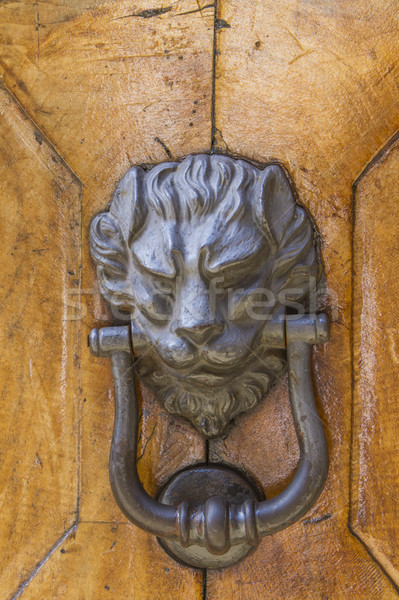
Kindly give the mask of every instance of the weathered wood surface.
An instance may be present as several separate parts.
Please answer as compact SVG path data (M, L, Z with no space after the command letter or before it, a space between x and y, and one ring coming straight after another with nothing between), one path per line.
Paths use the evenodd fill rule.
M0 539L1 573L0 597L7 600L76 520L78 507L80 338L78 321L69 321L66 314L69 290L79 291L80 282L80 187L78 181L0 83L0 192L2 200L0 223L2 250L0 288L1 354L0 365L1 399L0 409L1 499Z
M352 503L351 524L355 532L395 581L399 584L399 503L394 501L399 491L399 423L398 396L399 362L398 351L399 337L398 330L399 310L398 306L399 284L399 142L395 141L358 181L355 192L354 271L354 321L353 325L354 343L353 363L354 367L354 393Z
M163 551L155 538L147 535L130 524L92 523L81 523L75 531L56 550L51 559L51 564L40 570L32 584L28 586L22 595L23 600L51 600L55 599L78 600L100 599L131 600L146 598L153 600L202 599L202 582L198 571L190 570L180 566ZM151 564L147 563L151 556Z
M70 486L80 473L79 522L125 521L113 499L108 480L108 457L113 421L113 386L108 360L92 358L87 348L86 337L92 327L110 323L110 315L100 299L95 284L95 275L88 252L88 229L91 218L108 204L118 181L131 164L155 162L209 148L211 141L211 105L214 13L212 7L201 10L195 0L173 3L170 9L151 16L152 2L99 2L36 3L32 2L5 3L0 6L0 36L2 40L0 70L2 79L43 133L48 138L82 183L82 293L68 297L68 311L81 323L81 402L80 468L75 458L67 463L72 476L59 472L60 485ZM158 548L156 542L129 524L129 540L117 554L118 598L173 598L175 591L181 589L181 597L200 598L202 574L178 567ZM144 396L139 471L149 492L153 493L178 469L205 458L205 444L189 425L169 418L148 393ZM10 552L13 559L14 579L1 586L1 593L8 598L71 523L67 511L58 509L66 523L59 533L44 506L25 510L34 522L40 523L46 542L37 533L35 557L27 561L25 540L17 538ZM110 597L100 578L96 587L94 577L86 595L79 582L79 573L87 556L83 543L74 547L75 571L63 573L64 584L57 587L56 551L40 570L49 587L41 594L37 575L22 593L22 597L50 597L53 585L55 597L69 599L79 594L87 600ZM72 442L79 423L77 416L64 431L69 443L60 438L57 450L62 455ZM99 571L111 569L114 554L100 551L93 558ZM58 419L60 404L55 395L48 409L52 419ZM61 251L70 240L58 237L53 243L53 252ZM32 165L26 175L26 185L41 178ZM96 548L95 540L104 526L90 527L90 543ZM76 393L69 401L68 410L75 411L80 396ZM10 471L5 470L1 478L8 480ZM39 321L38 332L47 325ZM36 204L44 201L38 192ZM74 503L70 510L76 511L76 489ZM53 294L61 294L59 283ZM43 370L48 359L43 353ZM47 540L52 530L55 539ZM47 192L46 202L53 202Z
M219 3L219 18L229 25L217 31L218 53L216 67L216 134L218 147L264 162L271 158L280 160L291 174L300 199L314 216L323 240L323 254L331 303L336 305L336 320L331 329L331 342L314 351L314 369L319 408L329 438L330 470L326 488L316 506L300 523L263 541L257 551L238 566L219 573L208 573L208 599L217 600L229 589L230 599L321 598L397 598L397 593L378 564L348 529L351 426L351 276L352 184L367 164L399 127L397 42L399 12L397 6L380 1L348 3L336 2L272 1L258 2L232 0ZM265 485L266 494L272 495L284 486L293 467L292 458L296 443L290 422L286 386L281 383L273 396L259 407L254 421L250 415L237 419L237 428L225 441L211 444L210 459L239 462ZM388 501L395 504L399 483L397 479ZM391 250L386 244L379 249L381 258Z
M108 361L91 357L85 343L90 328L110 323L110 315L99 297L88 251L88 227L92 216L107 204L118 181L131 164L159 161L211 148L214 11L211 3L192 0L159 4L146 1L36 3L23 0L0 5L0 76L39 129L28 122L28 130L38 132L41 142L23 146L14 106L10 123L2 148L0 169L9 170L1 184L5 199L19 193L28 204L29 217L20 217L10 199L2 205L8 229L4 247L35 221L35 236L54 226L58 236L38 265L37 278L53 282L45 295L32 285L27 265L9 260L6 248L4 262L16 303L23 296L22 330L13 329L14 341L4 341L12 348L1 379L7 381L3 403L6 446L1 478L5 486L2 598L9 599L30 573L33 577L16 594L24 598L96 599L109 598L202 598L202 575L177 565L159 549L155 540L124 521L110 493L107 468L113 417L112 381ZM289 170L300 198L313 214L323 239L323 253L334 319L331 342L313 353L320 412L329 437L331 465L327 487L316 507L296 526L262 541L260 548L239 565L222 572L208 572L206 594L209 599L323 598L397 598L397 593L378 561L398 583L392 543L380 514L371 511L358 515L356 489L375 502L376 479L370 491L359 485L359 478L371 474L354 450L352 526L368 549L349 531L351 404L351 297L352 182L399 127L397 41L399 12L395 4L377 0L350 3L296 0L218 0L214 147L261 161L278 158ZM239 418L228 439L210 444L210 460L225 460L246 469L264 486L269 497L282 489L292 475L298 455L287 399L286 380L252 413ZM166 416L148 392L144 391L139 472L153 494L171 473L204 457L204 444L190 426ZM79 267L77 232L65 234L69 217L79 204L79 182L82 188L82 294L65 285L65 257L70 250ZM38 400L51 397L36 413L27 402L14 404L30 390L30 376L21 357L33 355L42 383L33 383ZM40 153L53 151L44 134L69 166L54 174ZM58 298L67 291L68 336L48 342L64 323ZM367 452L381 468L385 457L370 436ZM356 397L355 426L358 433L364 421L364 406ZM78 505L79 523L59 547L51 547L75 524ZM37 328L27 343L25 336L34 316ZM71 184L68 193L57 191L64 177ZM50 297L51 314L42 311L42 300ZM392 481L392 503L396 503L398 478ZM40 459L38 468L29 460L37 451ZM376 396L376 411L385 409L380 396ZM80 381L74 355L81 356ZM76 342L77 327L81 327L81 349ZM69 379L61 385L61 364ZM381 247L382 258L388 243L376 238ZM386 499L386 514L395 514ZM81 389L81 414L76 413ZM20 173L17 190L13 172ZM62 200L67 207L57 217ZM42 355L40 341L48 348Z

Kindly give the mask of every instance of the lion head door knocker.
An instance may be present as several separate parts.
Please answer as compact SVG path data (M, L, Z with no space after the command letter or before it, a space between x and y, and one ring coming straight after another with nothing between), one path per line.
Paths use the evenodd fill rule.
M111 358L116 400L115 425L110 457L110 477L114 496L122 511L134 524L156 535L169 554L190 566L216 568L233 564L259 543L259 538L285 528L303 516L316 501L324 485L328 467L326 439L314 400L310 366L311 346L328 340L327 316L311 310L310 303L322 274L316 231L308 213L296 202L292 187L283 169L275 163L259 168L246 161L216 154L188 156L180 162L166 162L146 170L138 166L130 169L120 183L108 211L96 215L91 226L91 252L96 263L100 290L105 299L130 319L130 324L93 330L89 336L92 353ZM136 376L149 384L168 412L187 418L207 439L227 434L232 419L256 405L266 395L272 383L288 369L290 402L300 448L300 462L292 481L280 495L265 501L243 476L226 465L195 466L174 476L156 501L145 492L138 477L136 466L137 423Z

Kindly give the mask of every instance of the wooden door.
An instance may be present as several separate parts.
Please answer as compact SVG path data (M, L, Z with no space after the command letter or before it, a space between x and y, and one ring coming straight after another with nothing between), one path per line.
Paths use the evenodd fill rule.
M397 598L399 581L399 461L397 380L399 373L397 279L399 261L399 143L394 136L399 127L398 4L384 0L218 0L216 5L203 0L182 0L177 2L72 0L58 2L13 0L1 3L0 164L2 262L0 283L2 352L0 361L1 393L1 599L127 600L314 599L319 600ZM155 539L127 523L114 502L108 482L107 462L113 423L113 386L108 361L91 357L85 342L91 327L109 324L112 317L100 299L88 250L88 227L92 216L106 206L118 181L132 164L157 162L213 148L264 162L278 158L290 172L300 198L314 216L323 241L323 255L328 285L326 300L333 320L330 343L314 350L314 377L319 407L328 436L331 463L327 485L315 508L299 523L262 541L257 551L229 570L204 572L179 566L163 552ZM223 461L237 465L258 479L269 498L285 487L296 468L298 452L288 404L286 379L255 410L241 417L227 439L206 444L186 422L168 416L148 391L143 389L139 470L147 490L154 494L176 470L194 462Z

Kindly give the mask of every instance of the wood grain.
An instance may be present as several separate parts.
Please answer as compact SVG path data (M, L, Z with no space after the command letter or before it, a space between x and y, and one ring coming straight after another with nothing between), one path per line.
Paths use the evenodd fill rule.
M115 525L98 523L94 524L82 523L54 552L50 561L43 566L35 577L35 584L27 587L20 596L21 600L53 599L62 600L107 600L111 599L124 600L134 600L141 598L148 600L166 600L202 598L202 575L201 571L186 568L179 565L163 551L154 537L147 536L144 532L130 524ZM143 557L151 556L151 566Z
M148 0L141 0L133 4L127 0L92 4L79 0L75 2L53 4L47 1L36 6L33 2L3 3L0 8L1 72L2 79L86 186L96 182L96 200L94 209L103 208L121 175L133 164L156 162L210 147L212 75L213 8L197 9L202 5L193 0L171 3L171 10L147 19L141 15L155 6Z
M397 500L399 493L399 441L398 436L399 422L397 388L399 374L398 341L399 247L399 143L395 140L379 159L362 175L357 184L355 194L354 265L354 320L353 324L354 346L354 382L353 465L351 526L373 555L384 567L399 586L399 508Z
M24 0L0 5L0 76L38 127L24 118L8 95L3 125L6 143L1 142L2 167L7 172L1 184L7 199L5 248L38 248L48 229L54 232L48 253L27 261L5 257L7 316L15 326L4 344L11 349L0 381L6 381L3 425L6 442L2 483L6 484L3 547L4 578L0 591L6 599L30 576L18 593L25 598L101 599L202 598L201 574L176 565L158 548L156 540L123 521L109 489L107 466L113 416L112 381L108 361L90 357L85 338L92 327L110 324L112 316L100 299L88 250L88 229L91 217L107 205L119 179L131 164L155 162L211 148L212 76L214 11L211 3L188 0L155 6L150 0L106 2L36 2ZM214 147L263 162L277 158L289 169L301 201L309 208L320 230L333 323L331 343L314 351L314 371L320 414L328 433L331 463L327 487L315 508L300 523L262 542L260 548L239 565L222 572L208 572L207 599L298 598L344 599L397 598L397 591L378 563L396 579L394 531L378 513L376 477L369 490L363 484L374 462L380 469L383 453L375 444L383 438L364 433L359 446L373 461L361 464L355 441L353 528L373 554L349 531L349 453L351 433L351 289L352 182L399 127L397 40L399 15L395 4L376 0L347 3L317 0L218 0ZM279 492L291 478L298 455L284 382L255 411L237 419L237 426L226 440L210 443L210 460L237 463L263 485L269 497ZM154 494L173 472L190 463L204 459L204 443L189 425L167 416L148 391L143 389L140 473L148 490ZM75 257L72 281L79 270L77 231L69 232L68 220L79 204L76 173L82 183L82 288L65 278L66 256ZM355 400L355 432L363 426L369 399ZM29 268L34 268L38 282L52 282L45 304ZM32 392L28 364L21 356L30 356L38 366ZM359 512L356 494L370 502L370 512ZM45 135L68 164L52 164L53 149ZM28 391L41 403L38 412L25 399ZM31 233L33 218L36 226L31 236L14 245L15 235ZM67 338L60 336L65 324L61 309L68 312ZM76 414L80 386L83 394L81 417ZM14 313L23 289L24 312ZM81 354L81 382L73 357ZM79 523L75 528L79 471ZM374 405L384 411L381 396L375 396ZM56 542L72 527L61 547ZM75 339L81 326L81 350ZM27 220L15 197L31 217ZM80 446L76 427L81 424Z
M82 379L80 522L118 522L124 520L112 497L108 476L108 456L113 424L113 385L108 360L92 358L87 348L86 339L91 328L111 324L112 316L100 299L88 250L88 229L91 218L109 203L118 181L132 164L156 162L209 148L211 141L211 109L213 30L214 12L209 3L186 0L170 4L170 9L153 14L154 5L151 1L85 2L79 1L71 3L3 3L0 7L0 36L2 43L0 74L3 80L82 182L82 292L70 299L72 310L82 329L81 373ZM188 464L205 459L205 444L189 425L165 415L161 407L148 392L144 390L142 428L139 469L147 489L153 493L176 471ZM172 585L183 590L180 597L200 598L199 578L180 568L177 582L161 570L153 579L155 555L160 556L155 541L138 531L132 543L123 548L133 572L114 574L120 579L117 597L130 597L134 578L134 599L148 598L162 588L167 597L172 597ZM77 595L79 570L85 558L84 546L78 546L74 571L64 573L65 597ZM48 585L56 590L58 573L51 575L56 553L47 560ZM102 597L104 590L101 580L96 589L94 581L85 599ZM43 597L35 587L38 580L35 576L28 586L31 597ZM96 554L97 567L100 571L106 555ZM46 554L47 550L37 552L37 563ZM93 545L97 530L92 527Z
M80 287L80 186L75 177L0 83L0 190L2 199L1 224L2 251L0 289L0 336L2 351L0 363L1 399L0 411L1 465L1 500L0 547L2 574L0 598L9 598L77 518L79 453L78 448L79 375L80 349L79 323L68 318L69 293Z
M330 342L314 351L314 376L320 413L329 439L330 467L327 485L317 504L301 523L262 542L258 550L235 568L207 575L208 599L213 600L221 597L228 588L232 598L347 598L397 598L397 593L377 562L369 556L362 545L348 530L349 494L349 462L351 431L351 380L350 357L351 327L351 276L352 184L365 166L399 127L397 43L398 37L398 12L396 7L379 0L344 5L340 2L270 1L259 3L232 0L219 3L218 17L224 25L217 31L217 45L215 117L217 147L262 162L272 159L281 161L292 176L299 198L315 218L323 243L323 253L333 320ZM292 456L295 439L291 428L281 429L290 421L286 388L281 384L271 402L267 399L252 422L250 415L237 419L237 428L225 441L211 443L210 460L237 461L264 485L267 496L282 488L293 471ZM280 458L288 461L282 468ZM279 457L272 456L275 448Z
M267 498L275 496L285 488L291 479L299 459L299 451L289 404L287 389L287 377L285 376L274 386L265 399L252 410L244 414L239 418L226 439L210 442L210 461L221 462L226 460L243 471L248 473L261 489L265 490ZM260 427L267 423L265 433L269 434L264 442L260 442ZM259 460L259 443L262 443L262 459Z

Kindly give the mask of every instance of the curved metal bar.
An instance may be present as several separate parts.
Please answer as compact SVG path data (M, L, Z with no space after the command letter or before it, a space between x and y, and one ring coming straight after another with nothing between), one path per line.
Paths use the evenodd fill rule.
M291 408L300 451L300 461L294 477L288 487L275 498L259 503L256 509L256 519L260 536L269 535L286 527L298 520L314 505L324 486L328 470L328 447L322 423L315 403L310 366L311 360L311 346L305 341L295 341L296 335L291 336L289 323L287 326L287 350L289 377L289 392Z
M92 330L89 337L89 343L92 353L96 356L110 356L111 362L115 392L115 417L109 464L111 486L116 502L121 510L129 520L139 527L155 535L172 539L179 539L179 510L173 507L159 503L146 493L142 485L137 470L138 405L131 348L130 331L129 326L120 326Z
M110 478L113 494L120 508L127 518L143 529L158 536L175 539L179 539L179 512L177 508L161 504L148 495L142 485L137 472L137 447L138 409L132 360L130 352L118 351L111 354L111 362L115 388L115 423L110 455Z
M225 554L232 545L243 543L257 545L260 537L271 534L292 524L307 512L317 499L322 490L328 471L328 455L326 439L314 399L310 362L312 344L325 342L328 338L328 324L325 314L286 322L286 342L288 361L290 402L300 450L300 462L293 479L286 489L275 498L261 502L246 501L240 505L229 505L224 499L217 496L209 499L200 507L189 507L184 501L177 507L161 504L146 493L136 472L138 412L129 331L128 326L93 330L90 336L90 343L93 354L100 356L110 356L114 380L116 401L115 410L115 423L110 458L110 474L112 489L117 503L128 519L143 529L160 537L177 540L185 547L195 544L205 547L213 554ZM269 324L269 335L280 348L283 341L277 332L284 329L279 322Z

